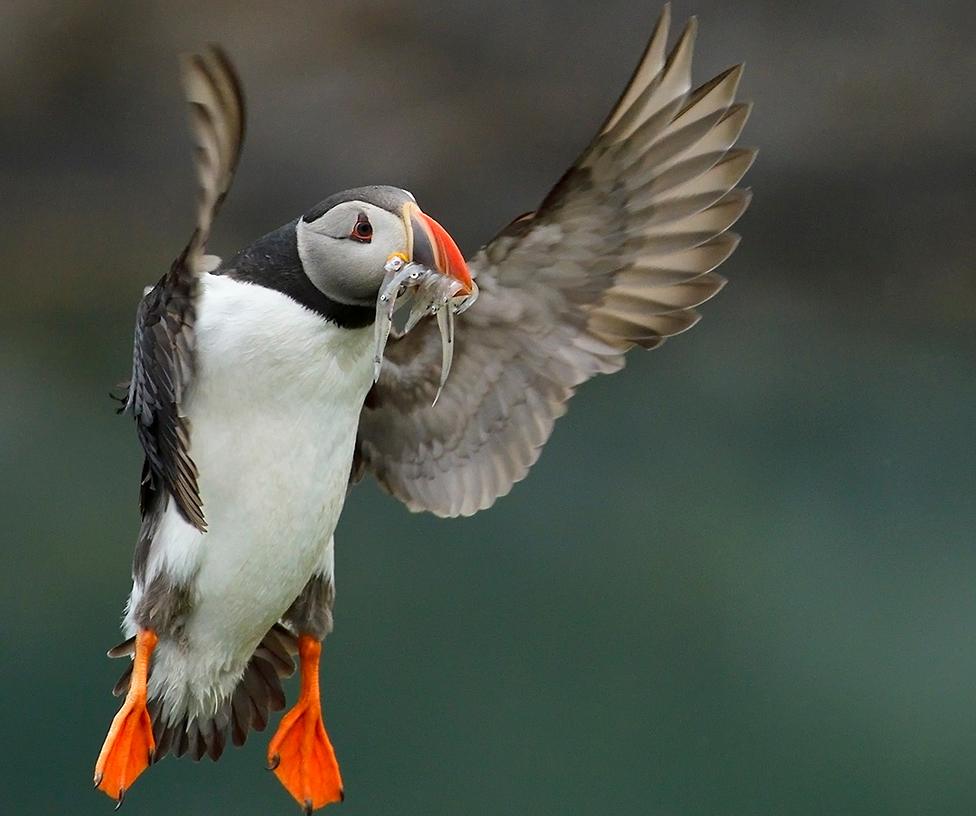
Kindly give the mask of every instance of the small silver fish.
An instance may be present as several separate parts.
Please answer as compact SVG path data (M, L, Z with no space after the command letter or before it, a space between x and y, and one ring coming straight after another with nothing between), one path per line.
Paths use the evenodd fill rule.
M410 311L404 324L403 335L412 330L423 317L432 316L436 318L442 342L442 365L439 386L432 405L436 404L447 380L452 365L454 344L454 319L473 304L479 294L476 283L471 294L458 295L464 285L454 278L412 262L408 263L398 256L392 256L385 266L386 274L377 298L375 328L374 382L379 379L385 348L393 326L394 314L409 302Z

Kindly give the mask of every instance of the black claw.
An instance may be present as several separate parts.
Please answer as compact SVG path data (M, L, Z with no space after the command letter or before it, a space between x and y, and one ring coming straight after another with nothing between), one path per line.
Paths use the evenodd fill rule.
M340 792L340 802L344 802L345 796L344 789L340 789L339 794Z
M99 773L94 775L94 783L93 787L97 790L103 778L103 774Z
M303 811L306 816L311 816L313 809L313 805L311 800L306 799L303 807Z
M281 759L279 754L276 754L271 760L269 765L267 767L267 771L273 771L277 769L280 764Z
M115 811L118 811L121 807L123 803L125 794L125 787L120 788L117 802L114 808Z

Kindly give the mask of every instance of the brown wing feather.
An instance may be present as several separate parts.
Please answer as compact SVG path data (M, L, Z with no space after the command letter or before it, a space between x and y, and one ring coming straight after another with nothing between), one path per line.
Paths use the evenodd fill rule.
M727 231L749 205L749 191L733 189L751 164L755 151L732 149L746 121L750 107L733 103L742 68L734 67L692 91L691 64L696 24L692 19L666 55L670 11L666 8L630 84L592 143L548 195L536 213L513 222L469 262L482 292L476 305L459 320L453 371L436 407L430 408L438 380L440 349L437 332L428 324L389 344L381 376L370 395L360 421L357 474L369 468L381 484L415 511L428 510L440 516L470 515L489 506L527 474L577 386L594 375L619 370L631 346L654 347L698 322L696 307L717 293L726 282L713 270L733 252L739 239Z

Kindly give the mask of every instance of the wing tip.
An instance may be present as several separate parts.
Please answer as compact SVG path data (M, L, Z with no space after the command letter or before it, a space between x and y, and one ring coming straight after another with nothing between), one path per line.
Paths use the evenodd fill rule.
M744 162L745 166L742 172L743 176L752 167L759 153L759 148L755 147L748 147L736 146L729 149L718 163L724 165L731 162L740 161Z
M205 104L211 104L213 100L199 99L197 83L202 82L224 110L231 110L237 122L236 130L240 142L243 138L246 121L246 106L242 82L234 64L226 51L218 43L207 43L200 51L180 53L179 60L184 94L188 102L201 102Z
M726 121L732 117L738 115L743 117L743 128L750 118L754 108L754 103L750 100L738 101L730 105L722 121Z
M691 15L687 20L672 50L672 54L676 53L683 47L692 47L697 36L700 25L698 15Z
M645 54L646 57L657 40L659 35L662 35L666 41L669 32L672 16L671 2L669 1L664 3L653 28Z
M714 285L714 289L702 303L708 302L710 300L720 293L727 285L729 281L726 277L716 272L705 273L712 281Z

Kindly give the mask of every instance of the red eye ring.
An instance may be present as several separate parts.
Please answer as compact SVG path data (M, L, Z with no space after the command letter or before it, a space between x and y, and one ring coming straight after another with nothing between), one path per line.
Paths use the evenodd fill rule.
M367 217L364 213L360 213L349 237L352 239L362 243L369 243L372 237L373 229Z

